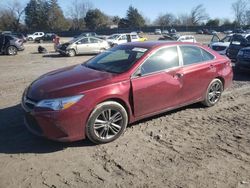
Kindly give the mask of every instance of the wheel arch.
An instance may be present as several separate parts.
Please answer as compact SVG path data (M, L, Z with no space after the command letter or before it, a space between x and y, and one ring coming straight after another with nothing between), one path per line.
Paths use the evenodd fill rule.
M224 89L225 81L223 77L219 76L214 79L218 79L222 82L223 86L223 91Z

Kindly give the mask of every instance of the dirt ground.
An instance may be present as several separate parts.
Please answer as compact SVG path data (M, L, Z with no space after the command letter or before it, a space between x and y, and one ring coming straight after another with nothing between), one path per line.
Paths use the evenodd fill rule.
M130 125L124 135L114 142L103 145L93 145L88 140L71 143L59 143L50 141L34 136L28 132L23 123L23 112L20 106L21 95L27 85L39 76L49 71L63 67L84 62L92 56L61 57L52 52L53 48L51 44L43 44L50 52L46 54L37 54L38 44L28 43L24 52L20 52L17 56L0 56L0 184L0 188L32 187L36 188L45 187L57 188L98 187L140 187L201 188L205 187L212 188L250 188L250 72L235 73L233 87L225 91L221 100L215 107L205 108L201 105L197 104L159 115ZM212 36L195 36L200 43L207 43ZM147 36L152 39L158 36Z

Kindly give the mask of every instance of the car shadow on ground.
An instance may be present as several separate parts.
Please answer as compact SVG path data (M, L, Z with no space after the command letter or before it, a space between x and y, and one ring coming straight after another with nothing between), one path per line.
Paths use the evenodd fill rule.
M238 81L250 81L250 70L244 70L240 69L242 70L236 70L234 67L234 75L233 80Z
M20 105L9 107L4 109L0 109L0 153L10 154L27 153L49 153L59 151L69 147L82 147L95 146L88 140L69 143L63 143L52 141L47 140L33 135L28 131L23 122L24 113Z

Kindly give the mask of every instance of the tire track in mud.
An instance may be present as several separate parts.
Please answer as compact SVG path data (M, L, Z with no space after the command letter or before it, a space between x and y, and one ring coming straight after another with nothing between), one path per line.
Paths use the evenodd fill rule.
M184 185L199 185L202 181L202 186L221 185L226 182L229 183L226 179L230 177L235 179L231 183L237 183L237 178L243 176L250 179L250 152L249 148L250 122L249 110L250 102L250 86L243 86L236 89L225 91L220 102L216 105L210 108L205 108L198 104L196 104L171 112L166 113L138 123L128 128L124 136L117 140L116 142L101 146L101 152L96 152L93 158L103 166L107 173L119 179L123 180L124 185L131 185L132 181L134 186L158 186L163 184L172 187L176 187ZM230 166L223 166L226 175L218 178L217 167L209 167L210 161L217 161L222 160L221 164L225 163ZM235 175L232 171L228 170L236 164L237 167L246 169L245 171L239 172ZM209 170L217 171L215 174L211 173L205 177L204 174ZM231 166L227 161L223 161L225 159L232 161ZM187 172L198 172L191 174ZM126 158L122 157L124 153ZM141 183L146 180L147 183ZM224 184L229 186L233 184Z

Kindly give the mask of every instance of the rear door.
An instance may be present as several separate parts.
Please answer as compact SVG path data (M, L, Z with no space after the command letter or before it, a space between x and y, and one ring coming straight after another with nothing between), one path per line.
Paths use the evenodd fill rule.
M179 98L181 94L182 85L182 81L177 73L180 68L180 66L177 47L176 46L172 47L163 48L158 50L154 53L142 64L138 70L140 74L137 75L131 79L133 94L134 108L136 118L137 117L148 115L179 104Z
M182 45L184 46L180 46L180 50L182 55L183 64L183 68L180 70L179 74L181 74L183 82L182 95L181 99L181 103L186 104L184 103L189 103L193 101L201 99L206 91L209 84L216 76L217 74L217 69L219 68L215 63L214 56L208 52L203 49L196 46Z
M98 39L90 37L89 40L89 45L90 53L99 53L101 48L102 48L101 45L101 41Z

